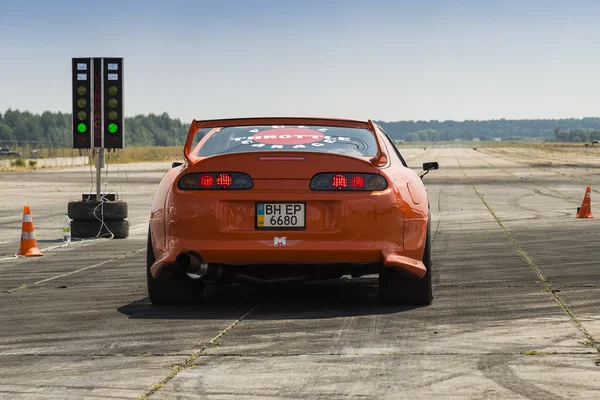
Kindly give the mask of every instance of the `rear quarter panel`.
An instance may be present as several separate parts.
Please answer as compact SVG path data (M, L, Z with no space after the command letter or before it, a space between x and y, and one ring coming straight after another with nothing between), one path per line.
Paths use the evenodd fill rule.
M152 201L149 225L152 233L152 242L156 254L162 254L166 249L166 242L167 226L170 213L168 208L171 201L173 190L173 186L180 173L184 170L183 166L170 169L163 177L157 188Z
M422 259L426 240L429 209L428 196L426 188L418 174L413 170L404 166L391 147L391 143L386 140L382 139L384 145L390 161L386 167L382 168L382 172L393 186L397 202L402 209L405 217L404 224L404 236L403 243L406 256L420 260Z

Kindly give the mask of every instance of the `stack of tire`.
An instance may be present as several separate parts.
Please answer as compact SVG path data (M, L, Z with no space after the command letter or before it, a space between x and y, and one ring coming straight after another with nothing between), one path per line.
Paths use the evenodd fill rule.
M128 213L127 203L122 201L106 201L89 200L85 201L72 201L68 203L68 216L71 220L71 236L75 239L104 238L110 238L112 233L114 239L120 239L127 238L129 234L129 221L126 220Z

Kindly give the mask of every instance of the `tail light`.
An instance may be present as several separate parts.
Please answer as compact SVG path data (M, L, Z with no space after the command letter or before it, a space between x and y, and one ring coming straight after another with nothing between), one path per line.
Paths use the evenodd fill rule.
M178 188L182 190L245 190L252 189L253 185L253 182L250 176L244 173L232 172L206 172L204 173L194 173L185 175L178 181Z
M359 175L356 175L352 177L352 187L355 188L359 189L364 187L365 181L363 177Z
M230 187L233 183L233 179L230 174L224 173L222 173L217 176L216 181L217 186L224 189Z
M202 175L200 178L200 183L201 187L205 188L210 187L213 185L214 179L211 175L205 174L207 175Z
M314 176L311 180L309 187L311 190L320 191L380 191L386 189L388 185L387 181L383 176L376 174L354 173L321 173Z
M337 174L332 177L331 181L331 185L335 188L341 190L342 190L347 187L348 183L348 179L343 175L341 174Z

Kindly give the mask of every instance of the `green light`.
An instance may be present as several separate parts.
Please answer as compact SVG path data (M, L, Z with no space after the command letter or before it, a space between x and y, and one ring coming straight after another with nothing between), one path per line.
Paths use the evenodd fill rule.
M82 123L81 123L79 124L78 124L77 128L80 133L85 133L87 129L87 128L86 124Z
M108 129L110 133L114 133L116 132L118 128L116 123L111 123L110 125L109 123Z

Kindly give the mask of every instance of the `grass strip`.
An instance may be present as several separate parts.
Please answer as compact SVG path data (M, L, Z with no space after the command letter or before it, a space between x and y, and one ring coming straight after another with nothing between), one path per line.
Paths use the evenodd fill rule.
M192 369L196 367L195 361L211 346L217 345L218 340L228 333L232 329L242 321L257 308L263 303L259 302L239 318L221 331L206 344L192 354L185 360L183 364L174 366L172 367L172 371L164 378L160 381L156 383L144 394L138 397L136 400L146 400L172 380L181 372L187 369Z

